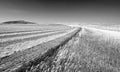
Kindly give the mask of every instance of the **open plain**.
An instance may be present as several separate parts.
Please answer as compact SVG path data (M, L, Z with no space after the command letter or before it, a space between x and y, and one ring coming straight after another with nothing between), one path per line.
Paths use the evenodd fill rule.
M1 32L0 37L0 71L5 72L119 72L120 70L120 44L120 32L118 31L111 30L99 28L87 26L76 26L78 27L64 26L64 24L61 28L63 29L57 28L60 25L53 25L47 29L47 24L43 30L44 26L43 24L39 29L37 27L36 30L31 31L32 28L30 28L30 31L21 31L19 28L17 31L19 30L19 32L12 30L10 32L6 32L7 30Z

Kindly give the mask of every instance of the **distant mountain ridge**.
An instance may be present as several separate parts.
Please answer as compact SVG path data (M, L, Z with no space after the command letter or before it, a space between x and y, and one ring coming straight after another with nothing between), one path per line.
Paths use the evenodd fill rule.
M17 20L15 21L8 21L0 23L2 24L35 24L37 23L31 22L30 22L22 20Z

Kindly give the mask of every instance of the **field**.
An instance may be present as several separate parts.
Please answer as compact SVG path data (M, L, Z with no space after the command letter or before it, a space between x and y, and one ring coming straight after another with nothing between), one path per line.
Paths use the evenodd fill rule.
M0 55L1 59L0 64L0 71L5 72L120 72L120 35L119 31L108 29L102 28L104 27L99 28L91 26L80 26L75 28L71 27L64 26L57 28L59 26L52 24L54 25L45 25L37 26L34 31L34 28L28 26L28 30L23 28L24 31L21 31L22 25L20 29L16 29L12 28L14 30L7 32L7 30L1 31L0 38L0 47L1 45L0 51Z
M99 29L87 27L83 27L82 31L81 31L64 45L57 50L52 56L47 58L36 64L34 64L34 61L31 67L26 70L28 72L120 72L120 41L119 43L120 39L118 36L120 36L120 33L118 32L117 31L117 35L115 31L111 31Z
M0 71L4 71L4 69L9 69L9 66L11 66L12 62L8 60L14 59L13 60L14 62L14 60L18 61L13 57L16 57L18 53L19 57L22 54L24 54L24 50L25 51L30 49L34 47L43 43L45 43L49 41L51 41L55 39L66 35L67 34L68 34L77 29L75 29L68 26L62 25L58 24L60 25L53 25L55 24L47 25L48 24L44 25L32 25L26 24L28 25L24 24L7 24L3 25L4 24L0 25ZM41 51L47 51L41 49ZM20 58L21 60L24 58ZM42 53L42 52L38 52L41 53ZM33 59L35 58L30 58ZM5 60L8 59L7 61ZM30 51L26 51L28 52ZM23 53L21 53L22 51ZM26 52L25 54L27 54ZM24 60L23 61L24 63Z
M29 24L31 25L27 24L28 25L23 24L19 24L15 25L16 24L9 24L11 25L7 24L5 25L0 25L0 34L5 33L13 33L18 32L16 33L22 32L33 31L37 31L50 30L60 30L64 29L63 30L68 28L67 26L61 25L57 25L59 26L55 25L57 26L53 25L55 26L51 25L33 25Z

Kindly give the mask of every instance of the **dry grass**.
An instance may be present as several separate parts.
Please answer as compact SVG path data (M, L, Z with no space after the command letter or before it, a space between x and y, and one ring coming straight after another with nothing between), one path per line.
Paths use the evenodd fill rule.
M16 52L12 54L9 56L7 56L3 58L1 58L0 65L0 71L7 72L8 70L8 72L12 70L14 70L19 67L21 67L21 65L25 65L23 66L22 67L26 66L25 67L25 68L31 66L31 62L33 65L33 63L37 64L36 63L38 64L37 60L38 61L42 59L47 58L47 56L53 56L51 55L55 52L53 51L57 51L53 48L60 48L58 47L62 44L66 44L63 42L67 40L65 39L70 40L68 39L77 32L78 32L78 28L77 30L75 29L70 31L69 31L62 35L61 34L59 39L59 37L57 38L57 35L52 38L49 39L53 39L56 38L58 39L53 40L43 43L37 45L25 50ZM25 69L20 69L23 70ZM47 37L49 38L49 36Z
M42 61L37 63L36 65L32 65L26 72L120 72L120 45L119 41L115 40L114 39L114 38L109 37L105 37L103 32L103 35L95 35L94 32L91 31L86 29L85 31L86 33L81 34L77 34L76 37L74 37L66 44L58 49L52 56L48 57ZM108 39L105 39L106 38Z
M26 49L30 48L35 45L37 44L37 45L43 42L45 42L53 39L52 37L54 37L54 39L57 37L58 34L58 37L64 33L66 33L66 32L71 30L71 28L66 26L61 25L61 27L57 26L59 25L54 26L50 25L31 25L27 24L29 25L21 24L14 24L8 25L10 24L6 25L2 24L1 26L0 24L0 58L4 56L9 55L15 51Z
M33 48L30 56L25 56L28 57L34 58L33 60L29 60L31 58L25 58L30 62L23 64L23 66L22 67L16 70L16 72L120 72L120 43L119 38L114 38L115 36L114 34L114 37L105 34L107 34L107 33L96 31L89 29L85 28L87 29L84 29L84 32L77 33L76 35L71 37L68 39L67 40L62 38L63 39L57 39L52 42L48 42L46 45L42 44L40 48L40 46L37 47L42 49L40 50L40 49ZM47 50L44 54L40 56L40 52L43 49L45 49L45 47L52 47L52 48ZM68 37L70 36L68 35L67 35ZM65 40L65 42L62 41ZM61 43L61 45L58 44ZM55 47L52 46L54 45ZM34 50L36 49L37 51ZM65 36L64 38L66 38ZM37 54L38 52L39 54ZM14 57L13 58L14 60Z
M62 30L71 29L71 27L67 26L63 26L57 25L59 26L55 25L57 26L47 25L24 25L18 24L20 25L16 25L12 24L14 25L0 25L0 34L7 33L13 33L18 32L16 33L21 32L31 31L35 31L38 30L36 31L40 30L38 31L51 30Z

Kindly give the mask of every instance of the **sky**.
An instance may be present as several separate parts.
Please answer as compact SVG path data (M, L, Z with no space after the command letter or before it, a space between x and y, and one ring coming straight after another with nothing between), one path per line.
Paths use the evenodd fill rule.
M120 24L120 5L118 0L0 0L0 22L8 21L13 20L23 20L36 22L40 24L46 24L57 23L74 24L82 23L83 24Z

